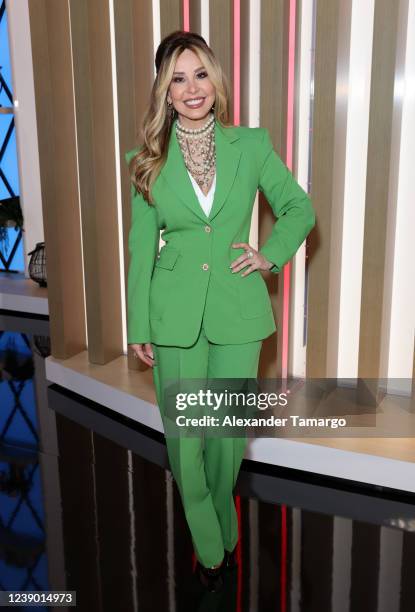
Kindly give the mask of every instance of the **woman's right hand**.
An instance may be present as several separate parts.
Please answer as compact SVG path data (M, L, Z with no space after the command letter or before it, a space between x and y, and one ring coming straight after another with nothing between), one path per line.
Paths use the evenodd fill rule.
M153 368L154 362L154 358L153 349L151 343L145 343L143 344L130 344L133 351L135 357L137 357L147 365Z

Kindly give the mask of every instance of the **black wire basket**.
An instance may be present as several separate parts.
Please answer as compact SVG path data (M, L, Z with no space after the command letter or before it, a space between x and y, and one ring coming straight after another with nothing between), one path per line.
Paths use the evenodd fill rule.
M31 257L29 262L28 269L29 275L31 279L38 283L40 287L47 287L46 259L45 242L37 242L35 249L28 253Z

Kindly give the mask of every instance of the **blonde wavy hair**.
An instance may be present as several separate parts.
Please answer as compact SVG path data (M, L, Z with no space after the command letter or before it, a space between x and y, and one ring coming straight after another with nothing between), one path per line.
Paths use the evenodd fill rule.
M169 112L167 104L167 93L172 80L176 62L180 54L186 49L192 50L199 58L216 90L215 102L212 108L216 120L224 127L231 127L229 120L229 87L228 80L213 52L200 35L195 33L178 30L173 32L163 39L158 47L155 59L157 74L151 91L149 105L143 117L140 129L142 136L143 144L137 146L140 150L130 161L129 165L131 180L137 190L149 204L154 205L151 189L159 173L167 158L171 129L178 111Z

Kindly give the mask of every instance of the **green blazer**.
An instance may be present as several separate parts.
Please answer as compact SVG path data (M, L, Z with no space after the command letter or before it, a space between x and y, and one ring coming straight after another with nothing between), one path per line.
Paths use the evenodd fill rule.
M315 214L310 198L297 182L274 149L267 129L238 126L225 128L215 121L216 170L216 187L211 211L208 218L202 208L189 178L173 124L170 136L167 159L153 186L154 207L148 204L131 183L131 224L128 240L130 262L128 271L127 306L128 343L153 343L188 347L196 341L203 317L206 334L211 342L237 344L266 338L277 330L267 286L259 269L242 278L243 270L233 274L229 266L245 249L231 247L234 242L248 242L253 208L257 189L264 193L277 219L266 242L259 250L274 265L270 270L277 274L293 256L315 224ZM135 148L124 154L127 164L140 148ZM158 253L160 229L165 243Z

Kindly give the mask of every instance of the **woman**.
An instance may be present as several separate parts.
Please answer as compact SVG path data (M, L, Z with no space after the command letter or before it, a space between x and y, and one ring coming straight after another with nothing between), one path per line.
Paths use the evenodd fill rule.
M125 153L132 179L132 221L129 236L130 264L128 274L128 342L137 357L152 368L158 403L163 418L166 410L163 387L166 380L256 378L262 341L276 330L270 298L260 270L279 273L295 253L315 224L315 214L309 198L274 151L268 131L263 128L236 127L228 123L229 89L220 65L202 37L194 33L176 31L165 38L158 47L155 60L157 73L142 128L144 145ZM235 566L235 548L238 538L238 524L233 491L246 447L246 438L186 438L165 436L171 469L179 489L196 554L199 580L210 590L221 589L223 569ZM267 241L258 252L248 244L252 210L257 189L264 193L278 219ZM160 230L165 244L158 253Z

